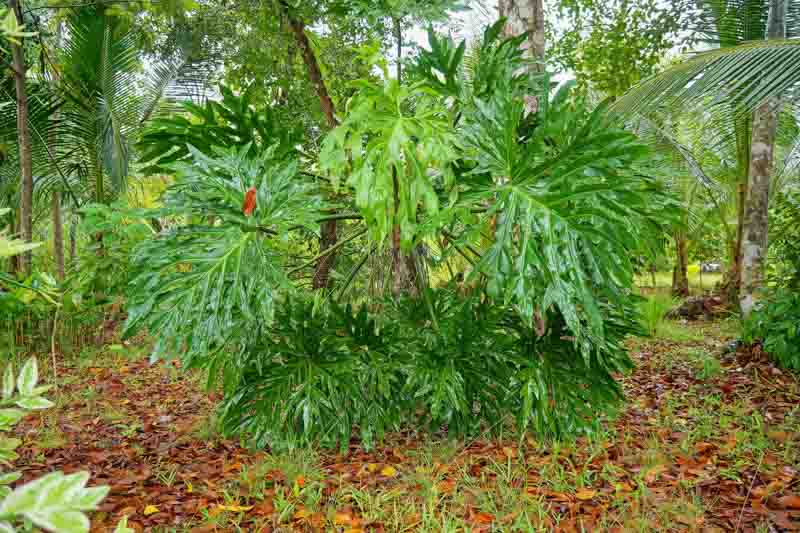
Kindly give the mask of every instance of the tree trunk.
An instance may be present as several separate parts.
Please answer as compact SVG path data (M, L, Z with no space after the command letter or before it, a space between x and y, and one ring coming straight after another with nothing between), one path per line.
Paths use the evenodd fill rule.
M77 225L74 217L70 226L69 239L69 254L70 264L74 266L76 259L76 252L77 230Z
M419 294L418 288L419 284L415 248L406 253L401 247L401 232L399 224L395 224L392 229L391 252L391 267L392 293L395 297L405 294L415 297ZM395 36L397 60L396 67L396 75L399 84L402 78L402 48L403 44L402 31L402 19L393 17L394 32ZM395 213L396 218L399 207L399 184L395 175L393 181L394 191Z
M52 192L52 209L53 241L54 257L58 279L63 281L65 276L64 247L63 219L61 211L61 194L57 189ZM49 136L48 142L49 146L49 154L52 159L52 164L56 172L61 172L57 167L55 154L57 153L57 129L53 127ZM60 21L57 25L55 33L55 44L58 49L61 45L61 24ZM59 74L56 69L52 69L51 74L51 81L57 84L59 80ZM56 110L52 117L53 122L57 122L60 112Z
M26 242L32 242L32 222L33 184L30 135L28 124L28 106L25 81L26 75L26 67L24 59L23 37L16 37L16 42L9 42L12 50L12 60L15 82L17 105L17 124L21 174L21 199L20 204L21 212L20 229L22 239ZM21 271L28 276L31 271L31 253L27 252L21 255L19 266ZM19 26L23 24L22 10L18 0L9 0L8 7L15 13Z
M545 34L543 0L498 0L498 10L500 17L508 19L503 33L509 37L528 33L528 38L524 44L525 55L533 60L529 70L531 74L543 72L544 68L543 60L545 49ZM538 108L538 102L535 95L528 95L525 99L527 113L535 112Z
M396 42L397 63L396 66L396 76L399 84L401 80L402 72L402 35L401 18L393 18L395 38Z
M675 235L676 249L676 264L674 268L673 274L672 291L673 295L680 297L685 297L689 296L688 267L688 253L686 237L681 230Z
M747 190L748 186L747 181L747 175L744 175L737 187L737 223L735 240L732 245L731 252L732 263L729 270L725 273L722 285L722 292L727 302L738 302L741 283L742 241L743 237L744 217Z
M391 258L392 294L397 297L403 294L407 294L415 298L418 294L418 281L417 277L418 273L416 266L415 255L414 249L408 252L403 251L401 247L401 229L399 224L395 223L392 229ZM395 222L399 217L400 196L399 189L399 184L396 175L396 171L393 171L394 206L395 210Z
M18 209L12 211L10 219L9 231L10 235L15 236L19 234L19 220L20 210ZM13 255L9 257L8 270L8 274L14 275L21 271L20 260L21 259L20 255ZM4 226L0 223L0 228Z
M314 289L328 288L330 280L329 275L334 264L336 252L332 252L325 255L319 259L315 269L312 285ZM320 252L324 251L336 244L338 239L337 232L337 224L333 221L326 221L321 223L320 246Z
M323 79L320 68L305 31L304 23L292 15L290 7L285 1L281 0L280 5L287 20L300 50L310 79L317 93L322 111L325 116L328 126L332 129L338 126L338 122L335 116L334 106ZM330 284L330 272L335 263L337 252L332 252L321 257L316 265L312 283L315 289L327 288ZM320 232L320 253L337 244L337 220L329 220L321 223Z
M749 180L744 207L744 222L742 232L741 261L741 285L739 295L740 306L743 316L747 317L754 307L758 290L763 287L763 281L768 242L768 225L769 187L773 164L774 147L778 124L780 102L774 99L765 102L755 111L753 120ZM785 37L785 27L787 7L786 0L771 0L768 32L767 39L781 39Z
M64 251L63 222L61 211L61 194L57 191L53 191L52 196L52 212L53 234L53 244L57 275L59 280L63 280L65 276Z

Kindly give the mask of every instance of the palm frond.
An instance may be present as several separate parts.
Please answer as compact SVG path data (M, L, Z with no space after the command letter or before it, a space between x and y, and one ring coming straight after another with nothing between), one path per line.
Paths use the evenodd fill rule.
M723 103L735 103L735 114L749 114L769 98L792 96L793 91L800 82L800 38L747 43L733 48L726 48L700 53L635 86L614 104L613 109L618 112L629 114L669 113L678 110L691 110L701 106L714 106Z

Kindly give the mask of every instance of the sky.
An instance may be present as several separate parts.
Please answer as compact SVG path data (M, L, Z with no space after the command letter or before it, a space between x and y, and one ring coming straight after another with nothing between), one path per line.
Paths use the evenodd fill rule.
M448 28L453 29L453 37L457 40L465 39L469 42L479 37L485 27L497 20L497 0L472 0L468 11L454 12L448 23L439 25L442 29ZM407 37L408 41L420 46L427 48L427 27L417 26L408 32Z

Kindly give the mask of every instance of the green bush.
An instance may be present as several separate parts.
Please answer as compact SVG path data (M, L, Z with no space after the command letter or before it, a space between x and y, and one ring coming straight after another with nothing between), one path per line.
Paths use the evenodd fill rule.
M748 343L761 342L765 351L782 367L800 372L800 292L784 289L777 289L765 298L743 323L743 340Z
M800 192L785 192L777 195L771 203L770 213L768 277L771 282L781 287L786 287L796 290L800 290Z
M622 395L612 375L631 366L622 338L641 329L632 289L634 252L671 222L670 205L661 185L641 171L649 153L633 135L614 125L603 106L593 110L568 84L551 92L548 76L518 76L525 63L520 38L500 40L503 20L488 28L475 61L464 62L464 46L437 39L415 75L424 78L408 85L386 75L382 83L361 79L341 124L326 137L313 173L301 172L296 154L284 154L280 142L216 147L208 138L204 148L187 147L187 157L173 163L176 183L165 192L164 207L148 216L171 216L186 223L143 243L135 251L126 335L145 329L159 334L153 356L180 357L185 368L202 368L223 381L225 393L221 418L225 431L253 434L257 444L282 447L316 443L346 446L355 431L368 447L394 428L413 427L465 436L510 425L551 437L588 430ZM405 297L400 287L388 302L367 293L350 297L369 307L339 306L330 301L331 292L341 295L373 252L397 258L430 242L442 243L471 264L461 288L428 289L423 275ZM318 235L321 220L346 219L335 248L361 258L331 279L345 284L312 296L305 292L312 267L323 255L309 257L298 244ZM338 194L322 194L319 177L333 185ZM523 104L530 94L539 97L535 112ZM363 235L362 250L343 247ZM393 282L406 277L393 262Z
M11 485L21 478L20 472L0 472L0 531L13 533L17 522L27 522L25 530L29 530L31 524L49 531L61 533L84 533L89 531L90 523L84 512L95 510L108 493L109 487L85 487L90 474L81 472L66 475L60 472L54 472L11 489ZM50 408L53 404L42 396L50 386L38 386L38 366L35 358L29 358L15 378L13 364L8 364L3 373L0 395L0 464L7 465L19 457L15 451L22 443L20 439L3 435L8 432L30 412ZM0 231L0 257L9 257L39 246L7 238L4 232ZM47 291L23 285L0 273L0 282L52 300ZM115 533L125 533L126 529L121 523Z
M155 230L142 219L133 217L119 204L111 205L91 204L81 209L82 217L81 232L91 236L90 243L79 256L77 268L74 268L66 284L70 292L94 299L96 304L102 304L124 294L128 284L134 273L131 260L135 247L140 243L154 236Z
M368 309L295 299L278 306L272 326L252 333L254 342L227 364L224 376L226 396L221 408L224 431L252 434L257 445L283 448L312 443L347 446L354 430L368 448L388 432L405 426L447 431L453 437L461 438L487 431L535 429L540 435L557 436L591 430L594 410L611 407L622 395L611 373L630 369L631 363L620 342L627 334L638 333L629 317L609 320L608 342L593 352L588 362L576 348L563 320L553 316L546 334L540 337L532 327L524 324L512 310L477 296L462 296L452 288L428 290L424 298L385 302L379 312L369 314Z

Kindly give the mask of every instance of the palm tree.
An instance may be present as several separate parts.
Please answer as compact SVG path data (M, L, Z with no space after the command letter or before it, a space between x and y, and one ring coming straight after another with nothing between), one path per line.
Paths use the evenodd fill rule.
M742 243L747 224L745 218L749 186L754 173L753 147L765 140L763 133L754 133L754 117L762 116L755 111L778 98L785 106L779 122L776 117L766 129L774 128L776 141L788 149L795 144L794 117L789 111L797 109L797 85L800 80L800 8L799 0L789 0L788 5L781 0L710 0L698 2L697 35L713 49L695 55L634 87L614 105L617 110L664 124L682 125L687 119L701 121L690 126L702 129L703 142L698 152L682 152L693 174L712 178L705 185L721 206L721 191L726 188L735 190L724 199L735 204L736 230L730 246L732 259L728 283L732 300L737 296L742 269ZM792 159L785 156L792 150L770 150L774 155L763 169L776 168L775 176L785 176L784 168ZM778 34L776 30L768 32L769 15L786 11L785 24L773 23L785 29L785 39L765 39ZM714 171L709 172L702 162L716 160ZM676 139L676 129L670 129L667 134ZM772 21L779 21L781 17L772 16ZM761 211L767 207L761 200Z
M83 198L99 203L109 203L126 189L132 157L132 145L142 126L158 108L168 88L186 62L177 61L169 65L160 64L142 71L140 54L135 44L134 35L126 28L123 20L107 13L102 5L81 8L71 11L65 22L65 43L60 59L61 70L60 75L64 103L58 139L59 162L81 191Z
M743 222L741 258L740 306L745 317L753 310L755 293L763 284L764 268L766 259L768 239L769 189L781 103L779 98L774 97L767 100L756 109L753 116L753 122L749 179L745 201ZM787 12L787 0L772 0L770 4L770 13L766 39L779 40L786 37L785 20Z
M26 88L26 67L22 37L16 37L11 43L17 107L16 111L18 140L20 156L20 171L21 184L20 188L21 206L20 226L23 240L28 243L32 242L33 220L33 181L30 132L28 126L28 104ZM15 16L18 25L22 27L23 19L21 4L18 0L9 0L8 4ZM31 271L31 252L27 251L21 255L20 271L29 275Z
M199 84L206 84L208 70L204 64L190 57L187 51L177 51L173 57L151 62L143 69L141 54L130 31L123 20L107 13L101 4L70 10L62 23L64 32L62 46L43 54L45 73L35 72L28 80L28 117L26 122L31 132L30 146L34 187L33 200L35 211L42 212L46 207L53 212L54 240L63 234L61 208L66 207L76 210L88 202L110 203L125 191L135 155L133 145L150 118L173 109L172 103L187 96ZM19 174L20 149L12 139L17 137L16 101L9 86L1 86L4 105L0 107L0 139L7 148L0 166L0 203L16 208L18 191L13 181Z

